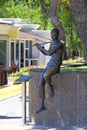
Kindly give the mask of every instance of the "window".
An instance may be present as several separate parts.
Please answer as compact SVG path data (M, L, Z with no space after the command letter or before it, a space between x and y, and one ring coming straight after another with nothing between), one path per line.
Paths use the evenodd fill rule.
M4 67L5 65L6 67L6 57L7 59L6 53L6 49L7 41L5 40L0 40L0 63L2 63Z
M16 40L16 65L20 66L19 65L19 40Z

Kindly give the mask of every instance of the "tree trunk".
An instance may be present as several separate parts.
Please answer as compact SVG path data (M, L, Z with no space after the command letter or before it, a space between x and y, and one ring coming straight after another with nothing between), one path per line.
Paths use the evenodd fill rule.
M53 25L55 27L59 29L59 39L65 41L66 41L65 33L63 28L62 25L62 24L59 20L56 15L58 8L58 0L52 0L50 11L50 14L51 22Z
M82 42L83 43L86 54L86 59L87 57L87 0L70 0L71 7L73 12L74 17L76 22L77 28L78 33Z

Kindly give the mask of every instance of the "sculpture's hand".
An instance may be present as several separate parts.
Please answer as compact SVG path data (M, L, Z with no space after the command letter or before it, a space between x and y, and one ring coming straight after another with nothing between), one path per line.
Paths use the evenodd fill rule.
M36 44L36 48L39 49L40 49L40 45L38 44Z
M37 49L41 50L44 49L44 45L37 44L37 46L36 44Z

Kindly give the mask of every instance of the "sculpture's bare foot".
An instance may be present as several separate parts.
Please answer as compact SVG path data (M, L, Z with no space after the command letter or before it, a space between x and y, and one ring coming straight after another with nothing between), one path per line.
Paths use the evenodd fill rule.
M37 114L44 111L45 109L46 111L46 107L45 106L41 106L39 109L39 110L36 111Z

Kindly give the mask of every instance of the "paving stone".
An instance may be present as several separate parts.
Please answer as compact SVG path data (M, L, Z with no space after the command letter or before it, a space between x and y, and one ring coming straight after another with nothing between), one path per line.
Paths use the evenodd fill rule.
M27 124L25 125L23 125L22 120L22 99L21 95L18 95L4 100L0 100L0 130L87 130L87 126L75 126L71 127L67 126L60 126L62 127L57 126L53 127L55 126L45 126L45 124L43 125L37 125L33 124L28 121L29 117L28 119L28 98L27 101Z

